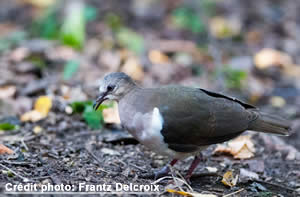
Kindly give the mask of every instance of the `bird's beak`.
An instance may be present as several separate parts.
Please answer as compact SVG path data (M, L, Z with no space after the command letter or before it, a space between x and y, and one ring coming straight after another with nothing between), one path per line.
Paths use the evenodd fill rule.
M102 102L106 100L108 98L105 98L107 94L107 92L103 92L105 93L101 93L94 103L93 105L93 109L96 110L97 110L102 103Z

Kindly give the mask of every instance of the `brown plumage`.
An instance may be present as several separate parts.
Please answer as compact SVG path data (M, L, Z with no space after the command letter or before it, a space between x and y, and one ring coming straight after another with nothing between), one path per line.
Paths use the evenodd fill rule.
M223 142L232 139L247 130L284 135L288 135L290 127L288 121L275 116L263 113L251 105L242 102L236 99L202 89L178 86L170 86L158 88L142 88L136 85L129 76L123 73L113 73L106 76L100 87L101 94L97 101L96 109L104 99L112 99L119 102L119 112L122 125L140 141L144 145L156 152L167 155L175 159L181 159L191 155L196 155L202 150L209 145Z

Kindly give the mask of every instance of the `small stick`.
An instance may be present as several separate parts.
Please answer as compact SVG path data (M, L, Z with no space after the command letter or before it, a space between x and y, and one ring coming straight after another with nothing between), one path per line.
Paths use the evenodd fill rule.
M17 162L13 161L3 160L4 161L0 161L0 163L5 163L15 165L24 165L22 166L28 165L26 166L33 164L31 165L36 164L40 164L37 162Z
M21 142L24 147L26 151L29 151L29 149L27 145L25 144L24 139L25 138L21 139Z
M224 197L228 197L241 192L245 189L243 188L239 190L232 193L229 193L229 194L222 196Z
M293 189L286 186L284 186L277 184L264 181L260 180L256 180L253 182L257 182L270 185L274 187L280 187L280 188L288 190L292 192L296 192L297 191Z
M138 169L144 172L148 171L140 167L135 165L136 164L129 163L129 165Z
M97 161L99 165L98 166L100 166L101 162L92 152L87 149L86 150L92 158L96 160ZM100 167L99 168L99 170L108 174L112 174L111 173L107 171Z
M19 174L13 170L0 163L0 166L6 169L7 170L8 170L14 174L15 175L22 179L24 182L34 182L32 180L23 176Z

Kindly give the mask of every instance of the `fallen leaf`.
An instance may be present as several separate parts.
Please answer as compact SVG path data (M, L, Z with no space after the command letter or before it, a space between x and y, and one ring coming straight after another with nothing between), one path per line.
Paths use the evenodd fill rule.
M32 4L34 6L42 8L46 8L52 5L57 1L55 0L23 0L24 2Z
M239 180L242 182L246 182L250 180L258 180L259 178L258 174L254 172L247 170L243 168L241 168L240 171L240 175Z
M68 101L68 102L72 102L85 101L87 100L87 96L83 91L81 87L72 87L64 85L62 85L60 89L60 90L62 94L62 98Z
M40 96L35 103L34 108L34 109L42 114L42 115L47 116L52 106L52 99L50 97L46 96Z
M43 128L39 126L35 126L33 129L33 132L36 134L38 134L42 132L43 130Z
M7 147L1 144L0 145L0 155L7 154L13 154L14 152L14 151Z
M118 41L121 45L138 54L142 53L145 49L145 43L144 39L142 35L130 29L126 28L121 28L118 32L116 36L116 37Z
M192 197L192 195L190 193L182 191L180 191L172 189L167 189L166 191L170 193L177 194L184 196L187 196Z
M66 46L59 46L52 49L49 49L48 55L50 59L56 60L60 60L69 61L77 58L77 54L73 48Z
M83 113L83 117L85 121L88 125L90 128L95 129L100 129L102 127L103 119L102 112L98 110L96 112L91 105L87 106L86 106Z
M154 64L164 64L168 62L169 61L169 57L160 51L156 50L151 50L149 53L148 58L149 56L150 61Z
M6 85L8 86L4 86L0 87L0 99L6 99L14 96L16 92L16 87L11 85Z
M79 61L75 60L71 60L67 62L64 67L63 78L64 80L68 80L72 78L72 77L78 70L80 63Z
M261 69L265 69L269 67L274 66L288 67L292 65L293 63L292 59L289 55L285 53L274 49L269 48L265 48L260 51L254 56L254 62L257 68Z
M115 124L119 124L121 123L118 111L118 106L116 103L112 106L114 107L103 109L103 111L102 112L105 124L106 123Z
M246 41L249 45L254 44L259 44L261 41L263 37L261 32L258 30L252 30L254 31L247 32L246 35Z
M209 172L214 173L218 171L219 170L215 167L206 167L206 168Z
M284 98L279 96L273 96L272 98L271 96L270 102L273 107L275 107L280 108L285 106L286 104L286 102Z
M228 38L239 34L241 30L241 24L239 20L232 19L226 18L219 16L217 16L212 18L209 25L211 34L217 38L223 39L224 38Z
M194 192L190 192L180 191L172 189L167 189L166 191L170 193L176 194L184 196L193 197L217 197L216 195L212 194L202 194Z
M4 131L13 130L17 127L15 125L5 122L4 123L0 123L0 131Z
M26 58L28 55L29 57L30 52L28 48L22 47L18 47L20 48L17 48L11 52L10 56L10 60L14 61L15 62L20 62Z
M30 111L23 114L20 118L20 119L22 122L26 122L30 121L32 122L36 122L45 118L45 116L39 112L35 110Z
M225 153L233 155L235 159L246 159L251 158L254 156L255 150L253 142L251 141L251 137L249 136L240 136L228 142L227 145L218 145L214 151L214 153Z
M133 57L129 57L126 61L121 70L123 72L127 74L133 78L134 80L141 81L144 77L144 72L142 66L137 58Z
M64 5L64 13L65 13L63 18L62 23L60 30L59 35L60 40L66 45L70 46L75 49L80 49L83 47L86 35L85 30L86 26L85 13L85 2L83 1L69 1L68 3Z
M300 66L298 65L293 64L289 66L284 68L284 70L283 70L286 75L293 77L300 77Z
M223 178L221 182L225 185L231 187L235 186L237 183L238 179L238 175L237 174L234 178L233 173L232 171L227 171L223 176Z
M52 106L52 101L50 97L46 96L40 96L37 100L34 105L34 109L31 111L24 113L20 118L22 122L33 121L31 122L36 122L45 118L48 114Z

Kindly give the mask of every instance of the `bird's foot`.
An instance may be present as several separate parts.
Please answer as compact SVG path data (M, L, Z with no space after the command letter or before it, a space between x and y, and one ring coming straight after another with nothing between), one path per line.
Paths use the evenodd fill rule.
M186 182L186 183L190 185L191 183L191 179L190 181L191 177L192 176L185 176L184 178Z
M167 176L170 171L170 166L172 166L178 161L177 159L173 159L169 164L165 166L161 169L153 173L148 174L140 175L140 178L150 179L154 178L156 180L162 177Z
M139 176L140 178L149 179L154 179L156 180L167 175L168 175L169 171L169 167L168 166L164 166L163 168L157 171L150 173L143 174Z
M170 170L169 166L167 165L165 166L161 169L158 171L154 172L154 179L156 180L162 177L167 176Z

